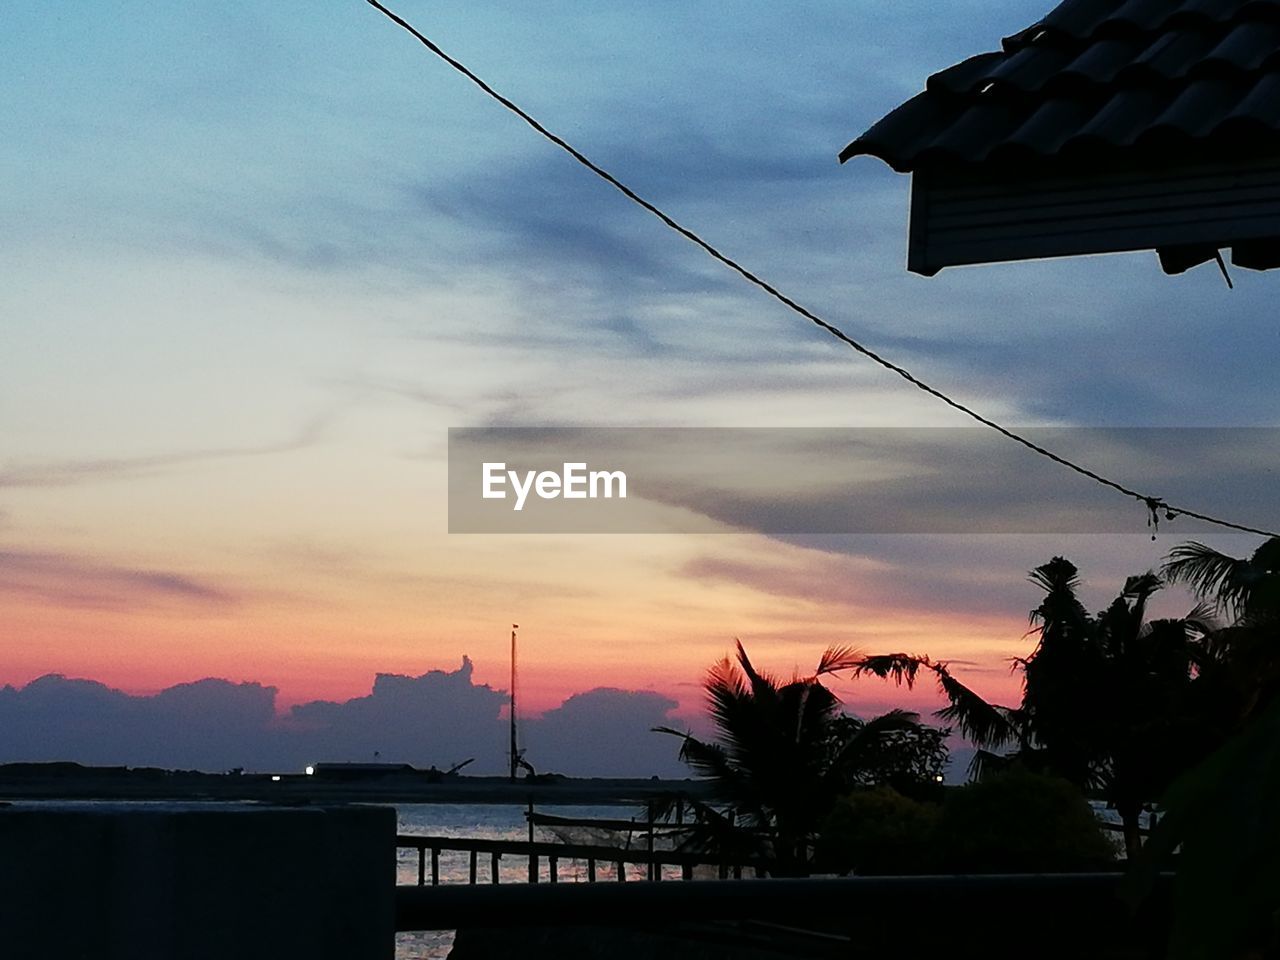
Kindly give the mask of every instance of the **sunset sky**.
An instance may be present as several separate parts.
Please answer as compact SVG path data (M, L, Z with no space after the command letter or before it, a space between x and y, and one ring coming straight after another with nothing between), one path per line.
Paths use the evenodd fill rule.
M541 425L748 426L965 426L967 422L768 301L544 142L361 1L161 4L122 0L104 5L14 5L0 40L0 183L0 687L59 673L142 695L208 676L277 687L277 707L367 695L376 674L455 670L468 654L478 683L506 690L509 624L521 623L521 693L531 714L598 686L660 693L694 717L702 673L740 637L757 660L783 674L810 667L828 643L932 653L993 698L1017 699L1007 659L1027 652L1028 569L1062 553L1083 568L1087 606L1098 609L1180 540L1176 523L1152 543L1141 507L1115 536L1083 536L449 535L446 526L446 432L449 427ZM1166 278L1151 253L953 269L928 280L905 273L908 180L867 157L839 166L837 151L943 67L987 49L1048 11L1044 0L931 3L433 3L399 0L399 13L597 161L793 295L959 398L1014 425L1276 426L1276 277L1237 270L1232 292L1212 266ZM901 696L876 681L835 682L853 709L878 710ZM1249 552L1257 537L1199 536L1229 553ZM1183 613L1189 598L1170 590L1160 610Z

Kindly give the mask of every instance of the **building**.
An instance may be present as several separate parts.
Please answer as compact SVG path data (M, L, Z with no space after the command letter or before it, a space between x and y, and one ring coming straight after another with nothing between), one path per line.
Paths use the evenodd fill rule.
M1280 0L1065 0L1042 20L1002 41L1001 50L978 55L929 77L923 93L902 104L843 149L840 161L867 154L912 177L908 269L928 276L947 266L1154 248L1167 274L1214 260L1227 272L1220 251L1228 248L1236 266L1262 270L1280 266Z

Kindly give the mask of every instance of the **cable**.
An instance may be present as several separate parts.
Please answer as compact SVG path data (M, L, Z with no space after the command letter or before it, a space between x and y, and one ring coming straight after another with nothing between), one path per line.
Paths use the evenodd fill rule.
M409 33L430 51L545 138L569 154L575 160L719 262L773 298L865 357L896 374L920 390L1041 456L1142 503L1148 511L1148 525L1157 531L1162 512L1166 521L1182 515L1225 528L1270 537L1280 537L1274 532L1218 518L1188 508L1171 505L1161 498L1141 493L1047 449L952 398L848 335L839 328L806 308L681 224L543 125L398 15L375 0L365 1Z

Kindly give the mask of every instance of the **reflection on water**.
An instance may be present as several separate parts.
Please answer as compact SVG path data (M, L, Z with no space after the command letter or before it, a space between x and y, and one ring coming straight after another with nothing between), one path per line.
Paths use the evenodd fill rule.
M524 807L509 805L451 804L397 804L398 833L491 839L519 840L529 838ZM453 932L398 933L396 944L396 960L445 960L452 946ZM641 831L644 825L644 812L614 806L540 805L538 811L566 817L625 819L634 816ZM468 852L441 851L439 864L441 883L469 884L470 861ZM500 883L527 883L528 862L525 858L508 856L499 861ZM415 850L401 850L398 855L397 884L417 884L418 856ZM586 865L567 860L561 862L558 877L561 883L586 881ZM478 882L490 882L490 864L488 856L481 856L478 866ZM600 864L599 879L613 877L613 866ZM560 838L539 829L537 840L555 841ZM640 879L644 867L637 867L636 879ZM542 870L545 879L547 866L544 858Z

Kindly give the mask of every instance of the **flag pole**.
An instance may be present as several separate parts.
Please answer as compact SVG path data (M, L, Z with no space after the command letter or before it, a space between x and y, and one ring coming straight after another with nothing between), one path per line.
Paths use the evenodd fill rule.
M510 730L510 761L509 776L511 781L515 782L517 778L517 767L519 757L517 735L516 704L516 645L518 624L513 623L511 633L510 693L510 706L509 710Z

